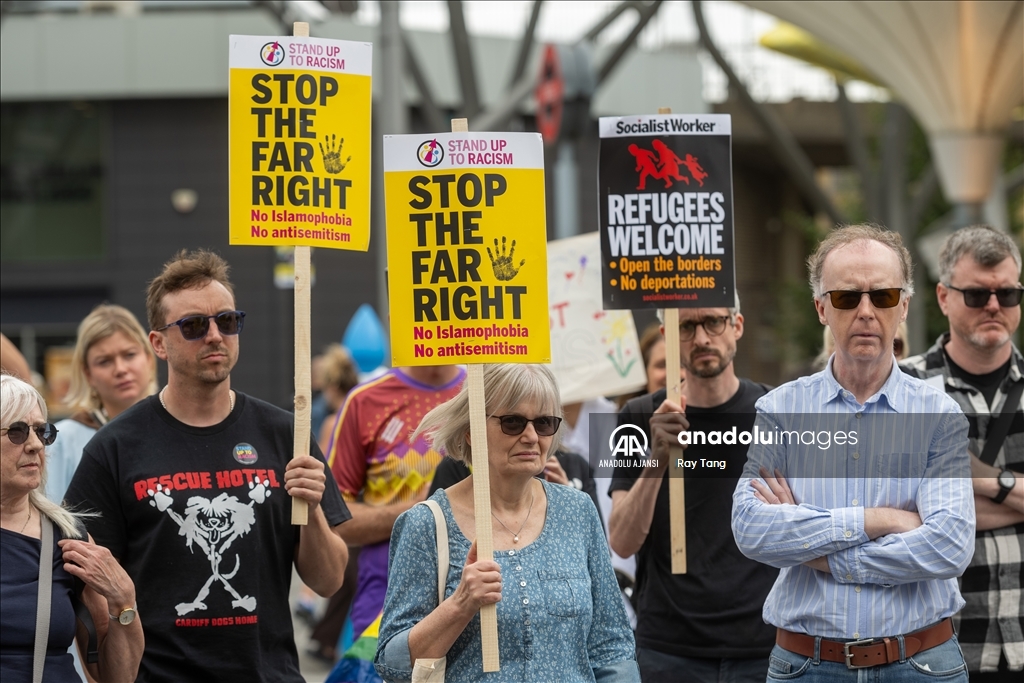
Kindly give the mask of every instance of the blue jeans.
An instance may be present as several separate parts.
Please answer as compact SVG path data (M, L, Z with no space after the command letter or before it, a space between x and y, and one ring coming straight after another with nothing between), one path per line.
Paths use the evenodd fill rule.
M967 683L968 677L966 665L955 635L951 640L898 662L857 670L849 670L845 664L819 660L794 653L775 646L769 659L768 683L795 681L805 683L901 683L934 681L944 683Z

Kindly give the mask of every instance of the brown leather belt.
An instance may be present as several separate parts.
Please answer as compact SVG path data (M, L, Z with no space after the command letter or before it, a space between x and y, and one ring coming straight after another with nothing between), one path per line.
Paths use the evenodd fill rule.
M819 659L844 664L851 669L866 668L900 661L900 651L898 637L890 637L842 642L820 639ZM904 640L905 657L911 657L919 652L941 645L951 639L954 634L951 619L947 618L930 627L905 635ZM815 655L815 637L792 632L779 628L777 632L777 645L786 650L812 659Z

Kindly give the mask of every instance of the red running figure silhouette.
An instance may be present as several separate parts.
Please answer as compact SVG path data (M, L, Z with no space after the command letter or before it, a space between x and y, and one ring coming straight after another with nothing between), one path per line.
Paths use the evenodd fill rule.
M702 188L703 184L703 179L707 177L708 175L700 165L697 158L687 153L685 159L681 161L687 168L692 176Z
M658 176L665 181L665 189L671 187L673 179L689 184L689 178L679 175L679 164L684 162L670 149L661 140L655 140L651 143L659 157L658 161L660 168L660 172Z
M635 144L629 144L628 150L637 160L637 165L635 170L640 173L639 180L638 190L644 190L647 176L660 180L662 177L656 166L656 161L654 153L648 150L639 147Z

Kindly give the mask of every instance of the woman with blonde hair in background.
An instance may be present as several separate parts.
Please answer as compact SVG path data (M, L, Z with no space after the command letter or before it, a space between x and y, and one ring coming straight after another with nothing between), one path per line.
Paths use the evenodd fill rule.
M43 399L33 387L11 375L1 375L0 380L0 603L0 680L10 683L40 680L46 683L66 683L79 680L71 655L67 652L75 635L84 654L88 640L86 626L77 624L75 601L81 599L96 634L97 657L86 667L93 680L126 682L135 680L144 647L143 629L135 611L135 585L108 550L93 543L77 516L40 494L47 475L45 447L53 444L59 430L46 422L47 410ZM76 579L85 584L80 593L74 588Z
M73 356L70 388L64 402L72 412L71 417L56 423L62 437L48 450L49 474L45 492L48 499L56 503L61 502L81 459L83 449L98 429L140 400L156 392L156 359L144 330L130 311L118 305L103 304L95 308L79 325L77 341Z

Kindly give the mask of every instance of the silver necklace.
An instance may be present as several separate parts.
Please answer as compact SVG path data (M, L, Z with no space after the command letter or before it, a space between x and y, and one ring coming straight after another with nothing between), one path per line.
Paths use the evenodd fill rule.
M28 509L28 516L23 526L19 532L19 534L23 534L26 528L29 521L31 520L32 506L33 505L29 504Z
M535 490L531 498L531 503L528 510L528 513L518 532L514 533L496 516L493 510L491 510L492 515L497 522L512 536L514 544L519 542L519 535L525 527L525 525L529 520L535 500Z
M170 412L167 407L164 397L164 393L166 390L165 386L158 394L158 398L161 404L165 411ZM235 395L233 391L229 391L229 413L233 411L235 404Z

